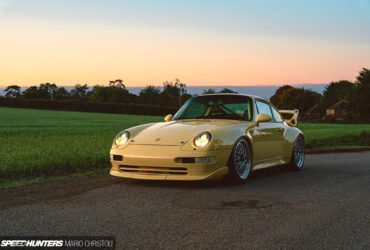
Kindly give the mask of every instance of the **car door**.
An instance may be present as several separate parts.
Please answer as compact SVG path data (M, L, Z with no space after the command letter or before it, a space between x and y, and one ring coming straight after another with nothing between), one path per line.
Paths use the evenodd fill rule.
M286 125L284 125L282 116L274 106L270 104L273 116L274 126L276 132L277 144L280 147L276 148L278 149L277 154L277 158L281 158L285 155L283 155L285 143Z
M256 110L256 117L260 114L265 114L269 115L273 119L269 122L261 122L258 126L254 127L253 133L254 151L254 158L255 164L268 163L272 163L282 156L281 155L282 150L284 129L282 123L277 122L275 121L273 112L270 104L262 100L257 99L255 100Z

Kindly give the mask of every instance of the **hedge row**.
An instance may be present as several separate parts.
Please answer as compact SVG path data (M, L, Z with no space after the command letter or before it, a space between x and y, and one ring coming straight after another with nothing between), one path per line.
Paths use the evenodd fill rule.
M140 104L102 103L85 102L78 100L56 100L34 99L12 98L0 97L0 106L5 107L31 108L36 109L60 110L71 111L93 112L110 113L134 114L137 115L158 115L162 116L168 114L174 114L177 110L177 108L159 106L155 105Z

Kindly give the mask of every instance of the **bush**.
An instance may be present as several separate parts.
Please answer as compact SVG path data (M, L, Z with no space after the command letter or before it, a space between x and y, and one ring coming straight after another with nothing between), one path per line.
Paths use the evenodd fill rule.
M89 112L112 113L130 114L145 115L158 115L162 116L168 114L174 114L177 110L176 108L159 106L157 105L137 104L129 103L131 104L113 103L104 103L86 102L78 100L56 100L34 99L10 98L0 97L0 106L5 107L16 107L23 108L44 109L57 110L76 111Z

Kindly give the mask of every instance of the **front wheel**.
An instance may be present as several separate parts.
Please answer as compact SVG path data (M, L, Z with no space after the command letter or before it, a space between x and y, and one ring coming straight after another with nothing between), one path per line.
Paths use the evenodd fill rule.
M299 135L296 139L294 144L291 158L290 163L290 167L295 170L301 170L304 166L305 157L304 146L304 140L303 136Z
M240 138L236 143L231 154L229 162L229 173L228 175L229 179L235 183L244 183L247 179L251 171L252 165L252 160L251 151L248 143L245 138Z

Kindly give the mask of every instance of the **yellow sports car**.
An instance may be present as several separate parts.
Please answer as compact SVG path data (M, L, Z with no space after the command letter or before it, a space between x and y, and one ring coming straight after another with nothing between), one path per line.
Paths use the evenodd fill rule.
M138 179L163 180L193 180L216 179L224 176L236 182L245 182L253 170L284 164L289 164L292 168L299 170L303 168L305 159L304 148L304 134L297 128L298 110L278 110L266 100L255 96L235 94L213 94L193 97L186 102L174 116L167 115L164 122L152 123L129 128L121 132L115 137L110 153L112 167L110 173L114 176ZM289 119L284 120L282 115L290 115Z

